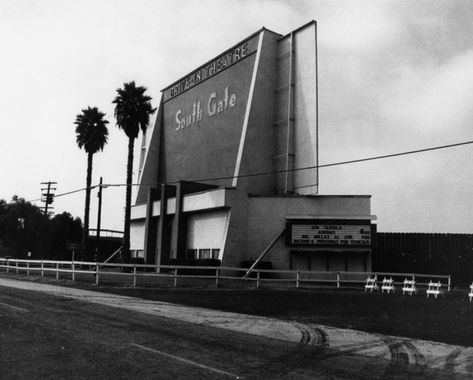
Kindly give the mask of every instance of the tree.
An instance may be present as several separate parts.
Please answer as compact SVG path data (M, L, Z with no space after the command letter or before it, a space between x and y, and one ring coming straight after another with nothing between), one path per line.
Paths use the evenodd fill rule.
M83 109L81 114L78 114L74 123L76 126L76 141L79 147L84 149L87 154L86 196L85 202L84 223L82 238L83 252L88 253L87 246L87 242L89 226L90 197L92 173L93 155L99 151L103 150L104 146L107 142L108 136L108 130L106 126L109 122L104 119L105 113L100 112L97 107L88 107L87 109Z
M27 252L33 252L32 258L43 258L43 254L47 254L50 248L49 241L50 236L49 223L49 218L44 214L40 208L15 195L9 203L4 200L0 200L0 243L6 250L8 255L18 258L27 258Z
M136 86L134 81L124 84L123 88L117 89L117 95L113 101L115 105L114 114L118 128L123 130L128 138L128 151L127 168L126 193L124 230L122 256L125 262L129 262L130 256L130 223L131 201L131 192L133 165L134 141L138 136L140 129L145 133L150 117L156 110L151 104L152 98L145 94L147 88L140 86Z
M0 256L10 256L21 259L30 258L28 259L70 260L70 252L66 252L68 243L76 243L80 242L82 233L82 223L80 218L74 218L67 212L57 215L50 219L41 209L22 198L15 195L9 203L0 198ZM29 251L32 255L28 256Z
M82 223L80 218L73 218L71 214L67 212L62 212L64 213L56 215L50 220L51 232L51 248L52 258L55 260L71 260L71 252L67 250L69 243L80 243L82 234Z

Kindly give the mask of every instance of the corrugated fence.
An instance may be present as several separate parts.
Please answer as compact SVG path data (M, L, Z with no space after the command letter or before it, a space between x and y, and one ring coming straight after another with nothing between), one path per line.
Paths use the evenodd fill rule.
M408 233L392 233L378 232L373 254L373 271L396 272L431 273L440 274L452 274L452 286L468 286L473 280L473 234Z

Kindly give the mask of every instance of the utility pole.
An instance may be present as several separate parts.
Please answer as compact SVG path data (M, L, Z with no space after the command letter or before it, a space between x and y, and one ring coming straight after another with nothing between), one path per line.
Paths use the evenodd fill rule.
M54 199L54 192L56 189L56 187L52 187L52 185L56 185L58 183L56 182L49 181L47 182L41 182L41 185L47 185L47 187L42 187L41 190L42 194L41 198L41 202L45 202L44 209L44 213L47 217L48 215L48 209L49 207L52 209L54 208L51 206L49 206L53 203Z
M104 178L100 177L99 189L97 194L98 200L98 207L97 222L96 241L95 260L97 263L98 257L99 246L100 240L101 218L102 200L102 195L103 179Z

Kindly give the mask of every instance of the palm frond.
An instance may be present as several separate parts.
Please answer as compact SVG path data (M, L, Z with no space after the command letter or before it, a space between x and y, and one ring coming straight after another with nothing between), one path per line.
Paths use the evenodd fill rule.
M116 119L116 123L119 128L122 129L129 138L137 138L140 129L145 132L148 125L150 117L156 110L151 104L152 98L144 93L147 91L146 87L140 86L137 87L134 81L124 84L123 88L117 89L117 95L113 101L115 105L114 115Z
M108 132L107 125L109 121L104 119L105 113L99 111L97 107L89 107L82 110L82 113L77 115L74 123L76 126L75 133L76 131L76 141L79 147L84 149L87 153L91 153L93 154L99 151L102 151L108 140Z

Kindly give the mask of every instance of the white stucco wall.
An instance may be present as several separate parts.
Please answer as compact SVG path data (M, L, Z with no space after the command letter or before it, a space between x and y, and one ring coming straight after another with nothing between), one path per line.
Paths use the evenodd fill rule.
M144 248L145 225L145 219L140 219L142 220L136 220L131 222L130 227L130 249L133 250L143 250Z
M270 197L248 197L248 234L246 259L256 259L268 245L286 226L286 217L325 218L337 217L347 219L364 217L371 220L370 196L316 196L314 197L298 197L292 198ZM273 248L267 258L276 267L282 269L289 268L290 247L285 244L285 239L281 238ZM362 267L361 263L356 263L350 259L349 264L354 270ZM331 265L335 268L344 268L344 264L333 261ZM318 266L322 266L319 259L314 259Z
M229 212L226 210L219 211L207 212L189 215L188 219L187 242L187 249L220 249L220 259L222 258L224 239L226 231L228 216Z
M316 24L312 24L294 33L294 99L294 168L300 168L314 166L318 165L317 119L317 77ZM318 180L317 169L311 169L307 170L294 172L294 192L301 194L316 194L318 191Z

